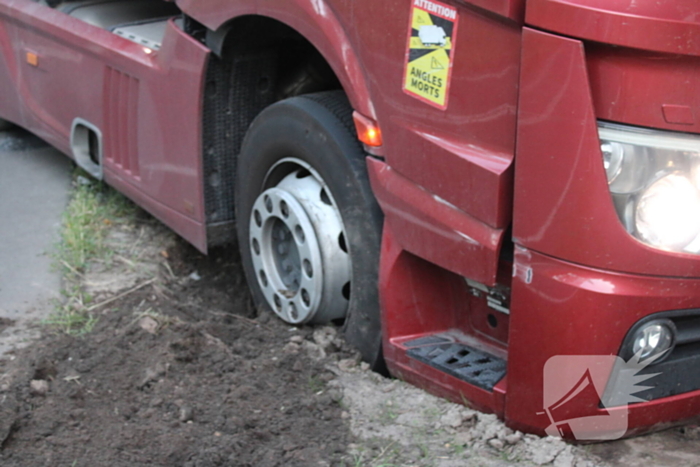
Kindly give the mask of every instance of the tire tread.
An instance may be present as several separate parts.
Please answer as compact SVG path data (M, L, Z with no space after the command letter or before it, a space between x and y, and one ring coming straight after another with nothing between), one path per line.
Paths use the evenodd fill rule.
M364 151L357 137L356 129L354 124L353 115L353 109L346 95L343 91L326 91L299 96L302 98L308 99L317 103L326 108L329 112L335 116L339 123L341 123L352 137L357 141L357 146Z

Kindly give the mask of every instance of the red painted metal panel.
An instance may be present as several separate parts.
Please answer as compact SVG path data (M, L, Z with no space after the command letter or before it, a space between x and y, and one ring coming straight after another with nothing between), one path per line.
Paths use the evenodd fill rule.
M700 95L697 91L700 87L700 57L676 55L594 44L586 44L586 55L594 105L598 118L635 125L679 131L700 133Z
M525 20L527 24L569 36L605 43L655 51L700 56L700 19L697 0L632 1L626 0L528 0Z
M162 203L156 198L149 196L133 184L133 179L124 177L124 173L120 171L112 172L109 168L105 168L105 179L113 186L140 206L171 228L201 251L206 252L207 247L206 238L206 233L202 224Z
M700 277L700 256L660 251L638 241L627 233L615 213L604 172L593 102L590 91L583 44L579 41L527 29L524 33L518 136L518 161L516 171L513 234L516 242L534 250L577 263L610 270L663 276Z
M13 41L13 29L4 21L2 16L0 16L0 89L7 90L15 90L18 85L18 68L21 64L17 61L16 45ZM22 104L18 94L15 92L0 92L0 117L14 122L18 124L23 124Z
M525 7L525 0L460 0L466 4L470 4L475 6L492 12L498 15L520 23L523 19Z
M126 165L110 166L106 174L107 181L120 189L133 193L135 188L142 194L132 195L144 200L147 209L202 251L206 251L206 239L201 157L201 108L204 74L208 52L205 48L170 22L161 48L155 56L152 68L132 75L140 79L138 109L134 101L122 110L133 116L122 120L118 128L128 138L121 138L120 148L127 153ZM130 79L128 87L123 80L121 89L131 97L136 90L132 88L134 81ZM138 161L134 161L134 149L138 155ZM137 126L130 126L134 121L138 122ZM127 190L126 184L132 185Z
M517 248L515 258L515 275L513 279L508 370L508 386L511 390L506 393L506 421L513 427L542 434L550 422L544 413L543 400L543 366L550 357L560 355L616 355L626 334L632 325L642 318L659 311L700 308L700 280L666 278L623 274L585 267L562 261L521 248ZM676 422L700 414L700 390L685 395L630 406L629 428L635 431L648 429L657 424ZM597 406L585 406L575 407L579 412L594 415L602 415Z
M95 104L101 102L103 90L104 64L109 63L127 70L152 70L152 57L145 54L140 46L115 35L36 2L14 2L0 1L0 20L12 35L12 44L15 57L9 64L16 63L12 84L23 104L21 123L29 129L65 153L70 154L69 135L73 119L78 116L102 128L102 107ZM27 51L37 55L37 66L30 65L25 58Z
M403 93L406 44L412 1L400 2L355 2L354 19L356 26L353 37L356 48L362 51L363 66L371 73L369 83L377 113L377 120L384 134L384 154L389 165L403 176L491 227L502 228L509 224L511 216L512 162L515 144L516 110L520 52L520 28L515 23L502 21L452 1L458 12L459 33L451 51L453 69L448 108L442 111ZM385 19L383 28L372 27L377 18Z
M368 167L373 190L385 214L388 224L395 233L396 240L405 249L416 255L455 273L488 285L495 285L498 271L498 258L504 230L491 228L403 177L387 165L374 159L368 159Z

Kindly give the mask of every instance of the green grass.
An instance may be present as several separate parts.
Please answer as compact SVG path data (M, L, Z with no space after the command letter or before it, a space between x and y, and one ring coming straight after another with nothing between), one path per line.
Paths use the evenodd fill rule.
M88 310L93 298L81 290L80 281L90 261L109 258L112 253L105 242L109 230L116 224L127 222L132 219L136 211L135 206L122 195L100 182L90 179L80 171L75 171L73 178L73 189L69 203L63 215L60 231L60 240L53 253L54 264L62 273L66 287L62 292L64 299L56 303L54 311L43 323L58 331L74 335L82 335L91 331L98 319Z
M67 274L81 274L91 260L108 256L110 252L105 245L105 238L111 226L133 216L135 209L134 205L123 196L100 182L78 183L77 180L86 180L82 175L75 176L74 188L70 201L63 216L60 234L60 242L54 257L60 268Z
M81 336L92 331L94 326L97 322L97 318L91 313L87 309L92 300L90 296L84 293L77 288L75 288L70 291L63 290L62 293L65 299L56 301L53 312L43 322L43 324L60 332L76 336Z

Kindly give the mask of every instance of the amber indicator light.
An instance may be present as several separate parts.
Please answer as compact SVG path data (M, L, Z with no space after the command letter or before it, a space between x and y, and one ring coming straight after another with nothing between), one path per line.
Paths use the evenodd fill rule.
M38 55L32 52L27 52L26 55L26 60L29 65L34 66L38 66Z
M382 138L381 131L376 122L362 115L356 111L352 113L359 140L368 146L377 147L382 145Z

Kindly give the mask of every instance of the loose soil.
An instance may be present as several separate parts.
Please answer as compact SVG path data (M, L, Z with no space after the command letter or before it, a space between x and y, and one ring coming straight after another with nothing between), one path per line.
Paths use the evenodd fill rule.
M700 463L696 428L675 429L650 437L593 446L573 446L553 438L540 438L508 430L496 417L444 401L407 384L374 374L359 362L358 354L344 343L335 327L292 327L252 306L235 247L219 249L204 257L142 212L132 223L116 226L108 239L114 254L107 260L95 262L81 279L81 287L93 297L91 308L98 321L92 331L80 337L54 333L47 328L36 344L0 358L0 466L15 466L378 466L551 465L562 466L631 465L644 461L649 465L687 465Z
M5 318L0 317L0 332L12 325L14 323L12 320Z
M3 413L0 436L5 432L1 465L122 465L127 466L148 465L317 465L341 460L351 437L341 415L340 398L322 390L334 375L305 354L282 351L292 334L302 341L310 337L312 329L294 330L268 315L257 315L244 291L244 281L233 249L217 251L207 259L182 243L170 239L168 246L152 245L138 247L152 260L160 257L158 269L127 264L116 278L102 264L86 275L85 284L98 303L125 289L133 291L97 310L99 321L92 332L81 338L64 335L47 335L22 357L22 363L6 369L2 379ZM130 232L119 232L112 240L122 247L130 245Z

